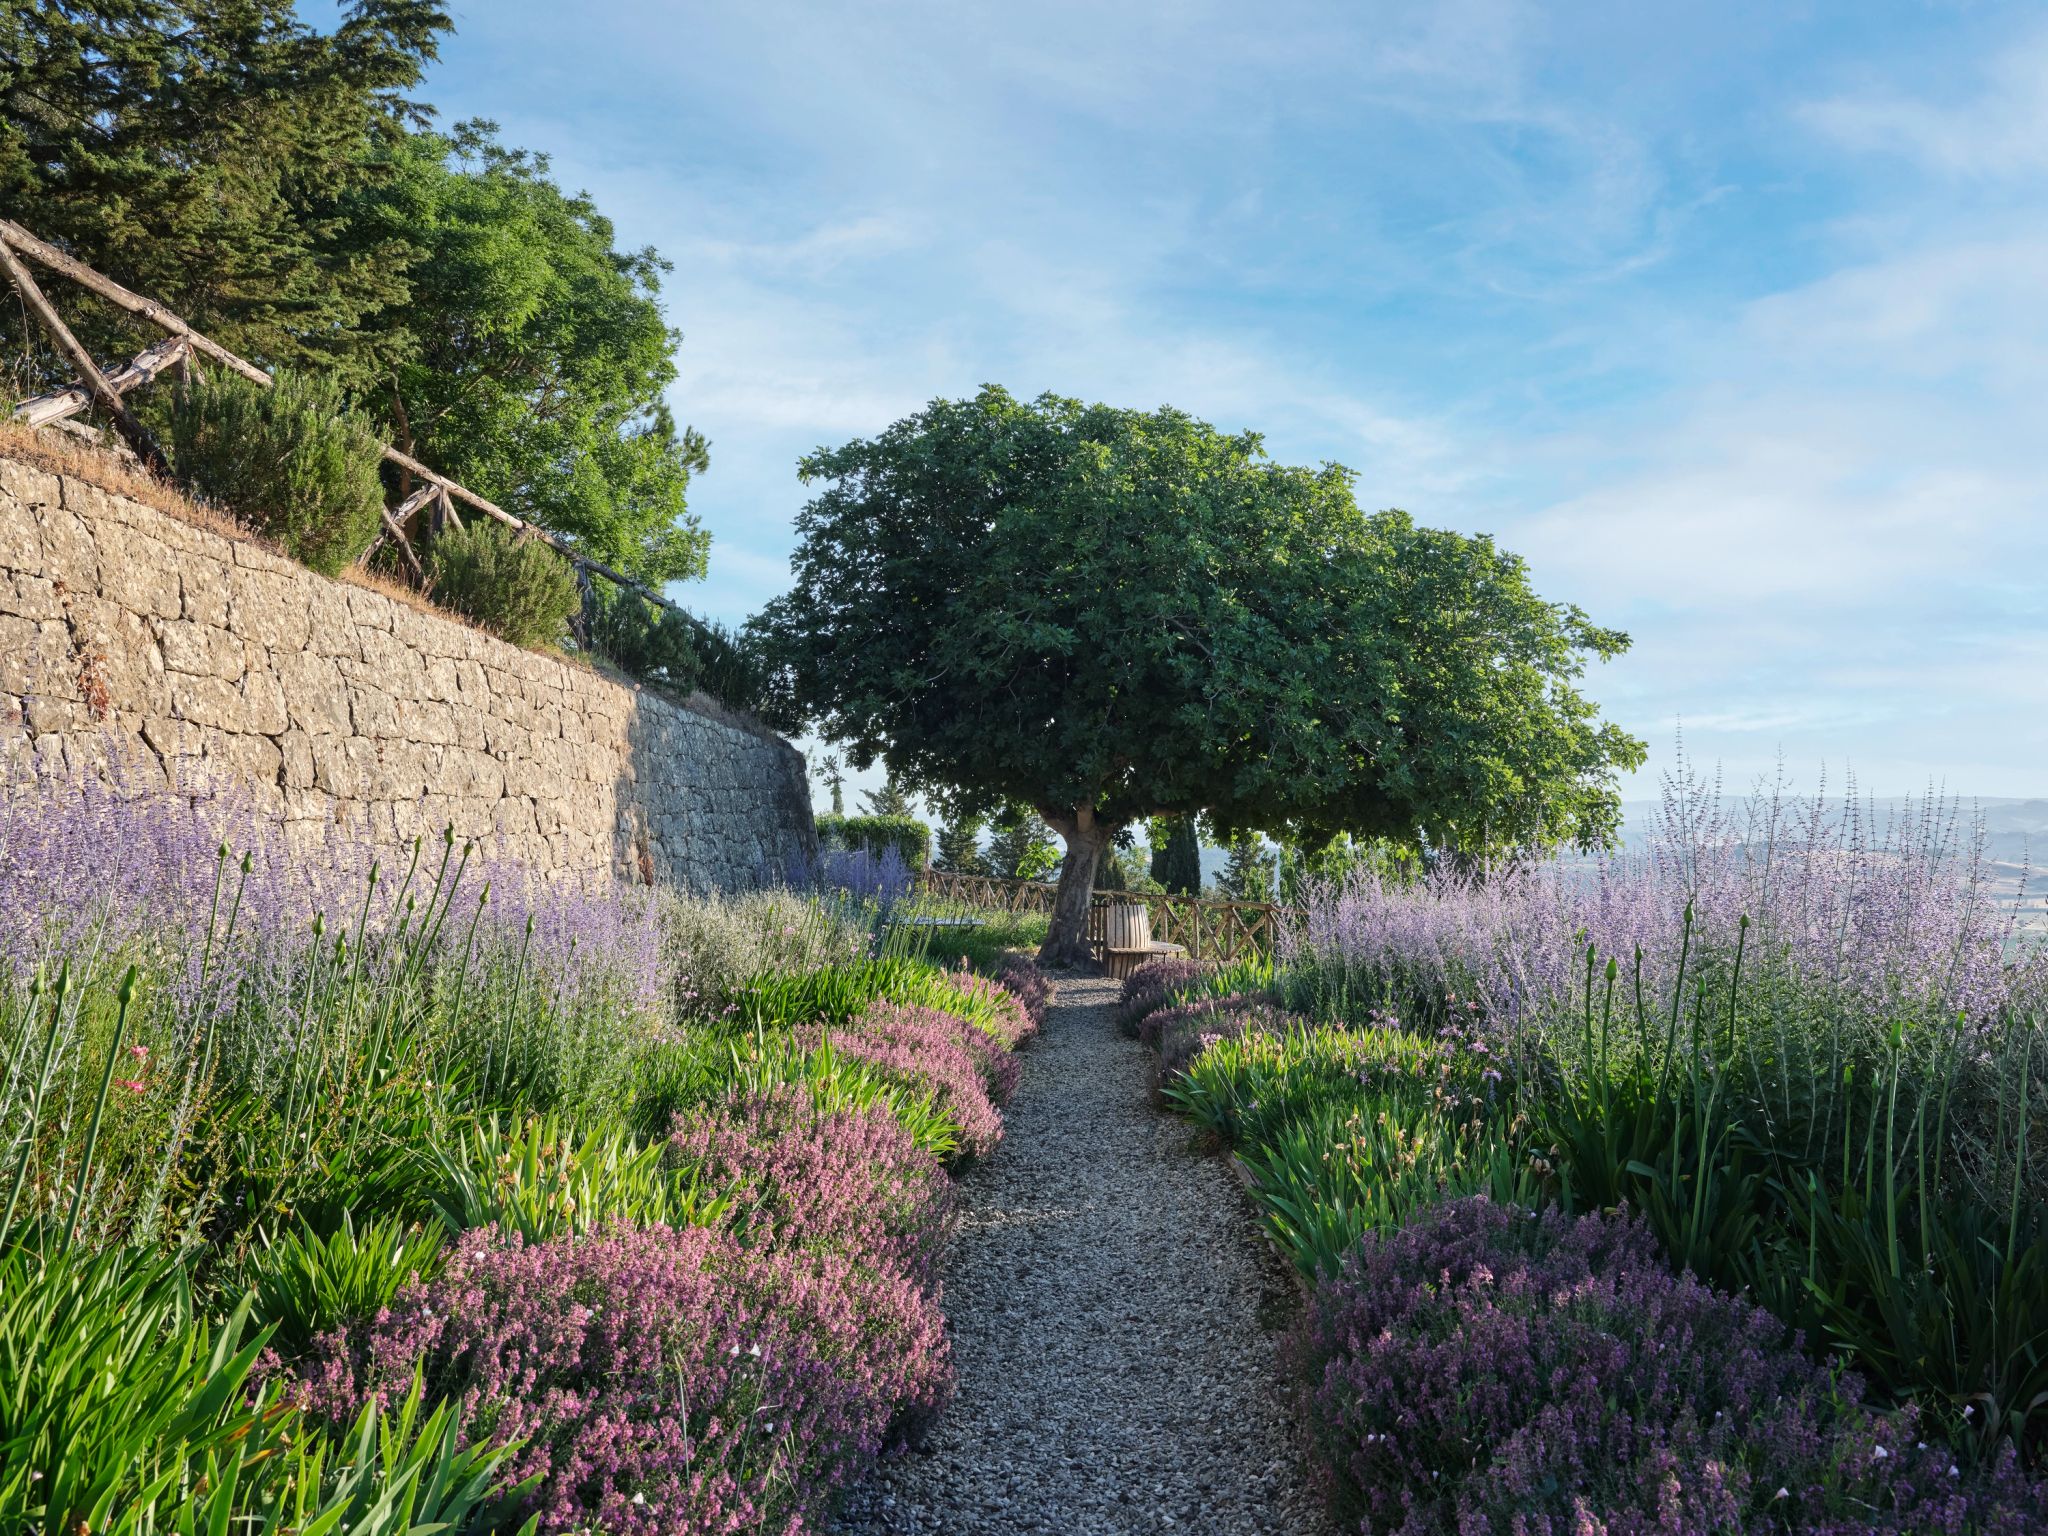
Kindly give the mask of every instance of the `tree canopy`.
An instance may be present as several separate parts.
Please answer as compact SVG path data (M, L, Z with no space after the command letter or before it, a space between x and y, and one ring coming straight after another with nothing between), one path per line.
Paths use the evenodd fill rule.
M1642 744L1601 719L1577 688L1587 659L1621 653L1628 638L1533 593L1522 561L1480 538L1420 528L1402 511L1361 515L1345 468L1277 465L1253 433L1226 434L1171 408L1145 414L1046 395L1025 403L992 386L970 400L940 401L878 435L807 456L800 471L818 490L800 515L794 587L760 621L799 709L863 767L879 758L908 786L960 810L1018 801L1034 806L1068 843L1047 958L1072 958L1082 942L1088 894L1099 854L1119 829L1142 816L1205 813L1221 834L1251 827L1305 836L1337 831L1464 852L1512 843L1603 842L1619 822L1614 770L1641 762Z
M310 368L338 379L383 431L436 467L648 582L702 575L708 538L687 510L686 486L708 459L703 437L676 424L664 401L679 340L659 308L663 261L651 250L618 250L613 228L588 198L555 185L546 158L503 146L485 121L430 132L431 110L412 96L451 22L429 0L352 0L331 33L306 26L289 0L120 0L23 5L0 2L0 209L118 281L163 302L224 345L264 365ZM89 346L104 359L135 351L132 322L68 295L64 305Z

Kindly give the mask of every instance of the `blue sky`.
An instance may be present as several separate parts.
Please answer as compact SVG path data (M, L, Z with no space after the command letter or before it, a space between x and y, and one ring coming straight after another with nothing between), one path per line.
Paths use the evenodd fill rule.
M1147 407L1169 402L1227 427L1260 429L1279 458L1349 464L1364 502L1499 540L1528 558L1539 590L1633 633L1634 651L1588 679L1609 714L1652 742L1651 766L1627 791L1649 792L1682 720L1688 751L1742 781L1784 757L1801 788L1851 767L1871 791L2048 795L2048 7L2015 5L1267 4L673 4L470 0L425 92L447 119L487 115L674 264L666 302L685 339L673 404L713 445L691 503L715 536L709 580L676 593L704 613L743 618L786 585L798 455L988 382Z

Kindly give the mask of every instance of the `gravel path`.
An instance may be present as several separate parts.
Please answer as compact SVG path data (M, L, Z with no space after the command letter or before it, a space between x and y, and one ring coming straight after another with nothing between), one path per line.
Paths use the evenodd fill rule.
M1192 1150L1189 1127L1151 1108L1146 1091L1147 1052L1111 1022L1114 982L1062 980L1040 1039L1028 1048L1022 1085L1007 1110L1004 1145L962 1179L963 1227L947 1274L945 1299L960 1377L957 1396L918 1449L888 1464L849 1497L840 1536L985 1536L1022 1531L1100 1536L1172 1531L1210 1536L1323 1536L1329 1529L1302 1469L1296 1435L1282 1402L1276 1350L1295 1295L1225 1163Z

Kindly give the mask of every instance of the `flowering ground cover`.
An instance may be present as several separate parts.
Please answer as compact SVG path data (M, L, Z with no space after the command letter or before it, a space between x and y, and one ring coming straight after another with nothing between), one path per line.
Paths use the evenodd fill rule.
M536 886L447 837L392 870L342 848L301 859L220 807L85 791L0 800L0 1352L0 1527L148 1533L194 1529L688 1532L813 1530L847 1480L930 1420L951 1385L935 1275L952 1208L948 1165L991 1148L1046 991L1028 967L998 978L945 969L890 945L875 901L827 884L704 901L604 885Z
M1244 1161L1269 1228L1311 1282L1314 1298L1300 1346L1306 1411L1344 1511L1367 1531L2026 1530L2048 1522L2048 1006L2048 962L2012 918L1987 902L1964 823L1937 805L1874 827L1867 816L1766 800L1733 817L1681 785L1653 848L1628 858L1528 864L1473 879L1446 873L1404 884L1363 876L1316 893L1285 941L1269 986L1137 975L1127 990L1141 1036L1159 1045L1163 1095ZM1556 1273L1551 1255L1583 1251L1616 1257Z

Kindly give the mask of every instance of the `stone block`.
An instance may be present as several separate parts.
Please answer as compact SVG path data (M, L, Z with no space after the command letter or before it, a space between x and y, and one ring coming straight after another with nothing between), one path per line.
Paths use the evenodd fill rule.
M55 585L49 579L21 571L0 577L0 614L33 620L58 620L64 617L62 598Z
M0 494L26 506L61 504L63 491L59 477L31 465L9 458L0 458Z
M237 563L230 576L230 626L243 636L260 639L260 643L271 650L303 650L310 636L309 611L304 584L313 578L304 570L285 565L277 557L237 544ZM265 565L244 564L244 554L260 555Z
M87 527L75 514L59 506L44 505L36 513L42 560L42 573L68 592L93 593L99 588L98 549Z
M100 574L99 595L135 613L174 620L182 614L182 595L173 553L162 544L132 528L102 529L96 541Z
M348 734L354 730L348 688L334 659L310 651L277 653L271 660L292 724L311 735Z
M164 668L169 672L217 678L230 682L239 681L247 668L247 653L242 642L224 628L175 618L159 625L156 636Z

